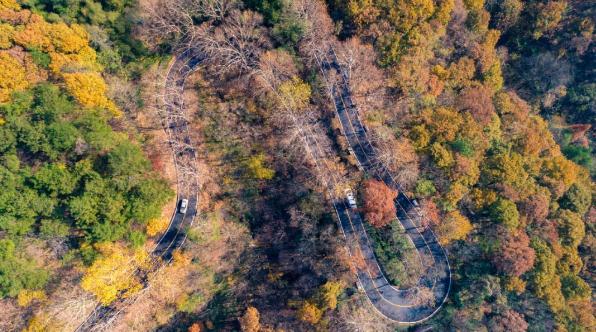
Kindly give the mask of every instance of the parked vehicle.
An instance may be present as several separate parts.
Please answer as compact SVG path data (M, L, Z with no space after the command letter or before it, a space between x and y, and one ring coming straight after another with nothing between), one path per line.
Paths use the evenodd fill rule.
M345 192L348 204L351 209L356 209L357 207L356 201L354 196L351 190L350 189L346 189Z
M186 199L182 199L179 204L179 213L185 214L187 212L188 204L188 200Z

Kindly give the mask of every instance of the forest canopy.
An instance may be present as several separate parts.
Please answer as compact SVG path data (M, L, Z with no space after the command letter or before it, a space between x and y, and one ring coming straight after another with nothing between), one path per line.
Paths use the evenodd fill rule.
M0 295L13 297L25 290L40 290L51 279L49 273L20 249L32 237L69 244L71 250L86 263L90 265L98 254L93 246L100 243L128 240L135 229L143 229L150 220L160 217L162 207L173 194L167 183L151 170L151 165L138 142L131 141L128 134L114 130L110 122L123 114L107 96L107 86L101 74L102 66L98 64L95 50L90 46L88 33L82 25L59 22L50 23L41 16L22 8L13 1L3 0L0 4L0 38L4 41L0 48L0 183L4 189L0 195L0 227L3 257L0 275Z
M117 308L122 315L108 329L122 330L255 331L393 331L397 329L451 331L588 331L596 325L592 308L596 254L593 133L596 92L594 80L594 3L574 0L72 0L0 0L0 186L0 307L8 319L0 319L0 330L68 330L83 322L96 305ZM152 255L150 250L166 228L176 232L166 261ZM387 290L412 306L385 313L377 306ZM433 313L414 326L405 327L387 319L393 311L414 315ZM174 201L173 182L178 182L179 200L192 191L187 211Z

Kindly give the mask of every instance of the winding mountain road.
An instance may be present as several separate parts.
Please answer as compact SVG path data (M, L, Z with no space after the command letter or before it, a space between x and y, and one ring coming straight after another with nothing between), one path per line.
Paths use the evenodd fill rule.
M343 133L347 139L352 153L356 158L360 169L398 190L399 195L395 202L397 209L397 216L420 256L432 257L432 261L418 281L418 285L432 290L433 298L430 303L420 303L418 288L400 289L389 283L377 261L360 214L348 207L344 199L336 199L332 201L335 210L350 253L353 257L358 251L364 260L364 266L357 266L357 277L363 290L375 309L384 317L397 323L414 324L427 320L439 310L446 299L451 285L451 275L446 252L440 245L431 229L420 227L420 214L400 188L398 184L387 170L379 165L376 152L359 117L357 108L351 99L348 75L331 52L319 59L320 68L329 89L329 94L341 123ZM171 147L176 170L177 192L177 202L184 198L189 200L187 213L181 214L175 209L167 229L151 251L152 269L148 271L135 270L134 275L140 278L147 287L147 274L157 270L170 262L174 251L183 245L187 237L186 230L193 224L197 213L199 182L196 171L197 160L196 151L193 146L189 130L189 121L185 113L183 91L187 77L194 71L204 58L196 52L189 50L180 54L169 67L165 80L162 115L163 125ZM99 305L75 331L97 331L106 329L126 306L136 300L132 298L122 298L107 306ZM315 135L305 130L303 140L315 162L323 160L324 156ZM330 82L327 74L335 70L343 79L338 82Z
M352 255L359 251L367 264L363 267L357 267L359 280L367 296L377 311L390 320L405 324L413 324L422 322L430 318L440 309L447 298L451 285L451 273L446 251L438 242L436 236L429 227L420 227L422 217L417 209L408 198L390 173L377 158L377 153L368 136L367 131L360 119L357 107L352 101L348 73L338 61L333 48L327 54L322 54L317 60L337 116L340 120L342 133L346 138L350 147L350 151L355 157L360 169L375 178L384 182L390 187L398 191L398 196L395 202L397 217L417 250L420 256L432 257L432 262L421 276L417 287L406 289L400 289L391 285L384 274L377 261L361 217L356 211L348 208L344 202L334 202L340 223ZM419 291L422 287L432 290L432 299L423 299ZM329 74L334 71L340 79L332 80Z
M202 61L201 57L191 52L187 51L178 56L168 68L164 84L161 109L162 123L170 145L176 171L176 203L183 199L188 199L188 207L186 213L179 213L177 206L173 212L168 227L152 249L150 253L150 270L135 269L129 276L139 278L146 288L148 274L155 272L170 262L174 251L183 245L187 237L187 229L192 226L198 211L198 201L199 181L196 170L197 165L196 152L193 147L189 127L190 122L185 114L183 92L186 79ZM107 306L97 305L91 314L74 331L98 331L105 330L114 321L124 308L136 300L136 297L121 297Z

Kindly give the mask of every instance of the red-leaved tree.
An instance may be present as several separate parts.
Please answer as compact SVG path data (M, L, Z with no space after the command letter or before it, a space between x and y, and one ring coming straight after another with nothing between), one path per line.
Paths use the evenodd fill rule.
M501 228L498 232L498 236L500 244L499 247L492 257L492 261L497 269L502 273L512 276L518 277L532 268L535 260L535 251L529 246L530 242L529 238L524 231L519 231L513 234L506 230Z
M375 180L367 180L364 184L364 203L363 210L366 220L372 225L377 228L380 228L389 224L392 220L396 218L396 209L394 201L397 196L397 192L389 187L383 182Z
M513 310L510 309L494 317L489 321L489 330L495 332L523 332L527 331L528 325L524 318L524 316Z

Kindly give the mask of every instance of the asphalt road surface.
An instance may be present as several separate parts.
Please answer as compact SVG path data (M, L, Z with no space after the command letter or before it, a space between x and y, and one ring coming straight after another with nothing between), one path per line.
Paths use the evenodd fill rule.
M398 211L397 216L420 255L432 256L432 263L420 277L418 285L432 290L433 298L429 303L421 303L418 288L400 289L391 285L384 275L377 261L360 215L348 207L344 199L333 201L350 253L360 252L365 262L364 266L357 266L357 274L361 287L376 310L386 318L396 322L411 324L421 322L431 317L439 310L447 297L451 283L451 275L446 252L439 244L432 230L420 227L420 214L400 189L389 172L378 164L375 150L367 136L366 130L359 118L357 108L351 100L349 81L346 72L332 54L327 54L320 62L323 74L336 70L341 80L329 83L329 91L342 126L342 130L361 169L399 191L399 195L395 202ZM155 270L169 262L175 249L180 248L186 240L186 229L193 224L197 211L199 183L194 171L196 166L196 154L189 132L189 122L184 113L183 91L186 78L192 73L204 58L191 51L186 51L178 56L168 70L165 82L163 101L163 124L171 145L177 172L177 202L185 198L189 200L187 212L183 214L174 211L169 226L152 251ZM85 321L78 327L76 331L89 331L104 330L130 302L130 299L120 299L108 306L98 305ZM304 137L306 144L314 146L318 143L314 138ZM146 283L146 271L136 271L139 277Z
M399 193L395 203L398 219L421 256L432 258L430 263L425 265L424 273L420 277L417 288L400 289L391 285L383 273L374 254L371 243L364 227L361 216L355 211L347 207L344 200L337 200L334 204L351 253L361 252L366 264L362 267L357 267L359 282L370 301L377 311L387 318L398 323L413 324L425 321L431 317L441 308L447 297L451 286L451 275L447 254L430 228L420 226L422 217L417 209L403 192L398 184L378 159L376 151L369 138L366 130L359 117L358 108L352 100L347 71L338 61L333 50L326 54L322 55L318 60L331 99L341 124L341 129L350 146L350 152L354 155L361 170L384 182ZM432 290L432 297L419 292L423 288Z
M196 174L196 155L189 132L189 121L186 119L183 100L183 91L186 78L192 73L201 62L202 58L188 51L178 56L170 66L166 74L163 98L162 116L163 126L169 140L176 169L177 205L172 215L167 229L151 251L151 269L147 271L136 270L130 275L139 278L147 287L147 276L149 272L154 272L171 261L173 252L184 244L187 236L186 231L193 223L197 213L199 183ZM82 324L77 327L76 331L99 331L108 329L111 324L125 307L135 300L130 298L120 298L108 306L98 305ZM178 206L181 199L188 199L188 207L186 213L179 213Z

